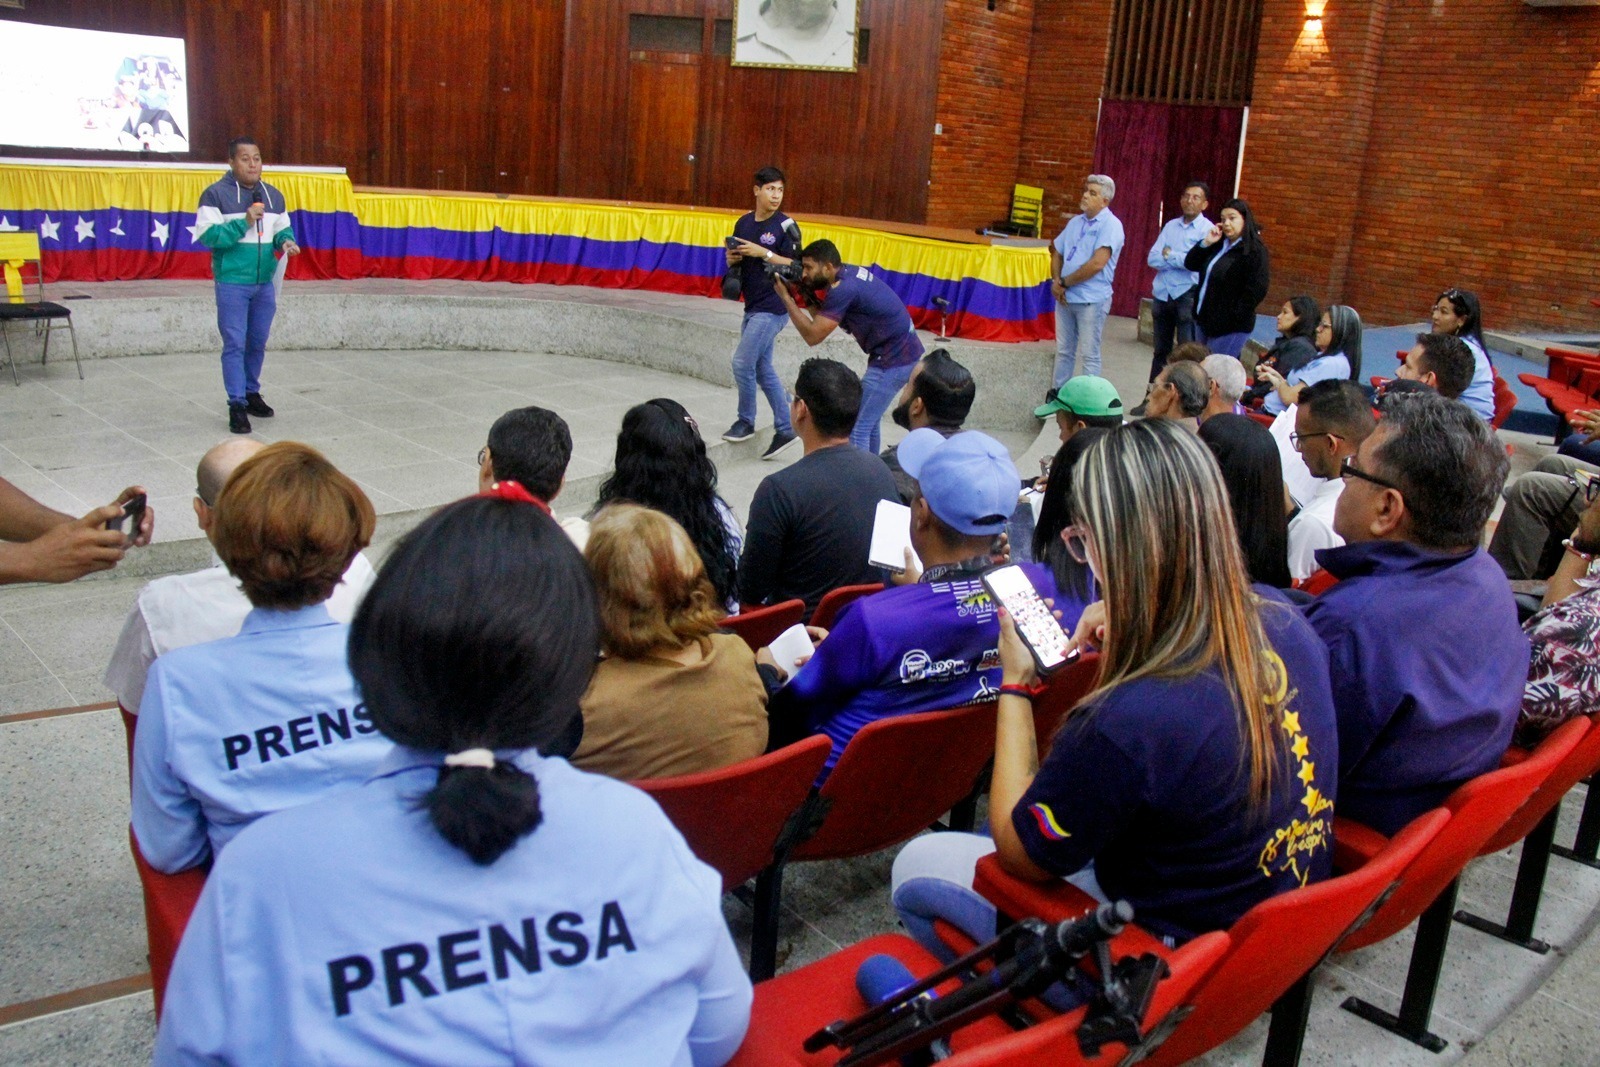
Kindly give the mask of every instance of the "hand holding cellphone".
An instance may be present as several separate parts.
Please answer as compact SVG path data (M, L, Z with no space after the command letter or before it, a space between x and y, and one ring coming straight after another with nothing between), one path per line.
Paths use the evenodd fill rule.
M1039 595L1024 570L1019 565L1010 565L986 572L981 580L990 594L1010 615L1022 640L1032 655L1038 671L1042 676L1077 658L1078 652L1067 653L1070 636L1065 632L1049 607Z
M727 249L737 251L741 249L743 242L741 239L735 236L725 237L725 245Z
M139 493L123 505L122 514L116 518L107 521L106 528L115 531L123 531L126 525L127 535L130 539L137 537L142 524L147 504L147 494Z

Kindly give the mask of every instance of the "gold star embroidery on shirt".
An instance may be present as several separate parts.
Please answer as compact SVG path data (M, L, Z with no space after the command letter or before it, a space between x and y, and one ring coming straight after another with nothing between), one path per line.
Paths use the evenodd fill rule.
M1303 761L1298 776L1303 783L1310 785L1314 776L1314 763L1310 761Z
M1309 750L1309 742L1306 736L1302 734L1296 737L1291 749L1293 753L1298 759L1303 760L1307 757Z
M1300 734L1301 730L1298 712L1286 711L1283 716L1283 720L1282 725L1284 730L1292 736Z

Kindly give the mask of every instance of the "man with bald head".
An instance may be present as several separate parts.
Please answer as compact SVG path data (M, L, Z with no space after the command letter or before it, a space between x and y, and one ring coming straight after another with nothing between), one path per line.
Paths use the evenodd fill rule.
M240 585L213 552L212 566L196 572L159 578L144 586L130 611L103 679L125 710L138 715L148 671L156 657L174 649L237 635L251 606ZM224 441L206 452L197 467L194 511L200 529L210 540L216 519L215 504L232 473L247 459L266 446L258 440L240 437ZM349 622L360 599L376 575L363 553L357 553L326 605L335 621Z

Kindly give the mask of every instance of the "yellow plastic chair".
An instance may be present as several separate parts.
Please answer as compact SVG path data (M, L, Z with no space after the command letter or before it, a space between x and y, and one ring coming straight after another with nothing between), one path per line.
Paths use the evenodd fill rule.
M44 334L42 366L48 359L50 336L58 324L64 324L69 331L79 378L84 378L70 311L65 305L44 300L43 275L39 237L35 231L0 232L0 265L4 274L6 297L0 304L0 337L4 342L7 362L11 365L14 383L20 385L16 363L9 344L9 325L13 322L33 322ZM37 296L35 300L27 300L24 272L31 264Z

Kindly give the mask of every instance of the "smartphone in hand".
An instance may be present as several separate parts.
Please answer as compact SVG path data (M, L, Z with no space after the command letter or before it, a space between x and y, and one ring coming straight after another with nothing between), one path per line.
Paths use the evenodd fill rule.
M981 579L990 594L1012 618L1019 634L1032 654L1037 669L1042 676L1077 658L1076 650L1070 655L1066 652L1070 639L1049 607L1039 595L1023 568L1017 565L1009 565L986 572Z
M120 532L126 528L129 539L136 537L142 524L147 505L147 494L140 493L125 503L121 515L107 522L105 528Z

